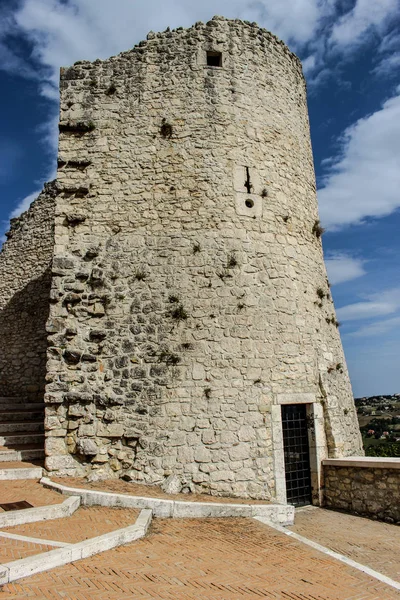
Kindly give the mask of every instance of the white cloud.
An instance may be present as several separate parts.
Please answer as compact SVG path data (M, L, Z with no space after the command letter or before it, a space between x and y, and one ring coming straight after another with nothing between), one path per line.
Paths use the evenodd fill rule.
M329 7L329 3L312 0L249 1L243 0L204 0L200 3L189 3L185 0L151 0L143 1L119 0L117 5L110 0L81 0L75 3L62 3L57 0L25 0L13 16L13 29L27 37L34 45L33 57L40 66L50 67L51 73L48 78L54 84L58 78L58 68L62 65L66 66L79 59L105 58L131 47L146 35L149 30L163 30L167 27L188 26L199 20L207 21L216 13L232 18L238 18L257 21L287 41L291 40L294 44L306 42L311 39Z
M14 218L19 216L24 212L29 209L31 203L35 200L42 190L38 189L27 196L20 201L16 207L12 212L10 215L10 218Z
M40 78L52 86L58 86L58 67L69 65L79 59L105 58L131 47L146 35L149 30L162 30L167 27L188 26L199 20L207 21L215 14L256 21L298 49L311 42L312 54L305 61L305 70L309 72L315 69L322 70L326 68L325 60L334 47L335 53L357 46L372 29L381 32L382 37L386 36L386 48L390 49L394 36L387 35L385 27L397 13L400 0L358 0L341 18L336 20L337 4L335 0L204 0L200 3L183 0L118 0L118 4L110 0L71 0L67 2L59 0L23 0L15 7L2 11L0 29L0 67L27 77ZM11 35L23 35L33 46L32 58L37 67L36 71L4 43ZM45 84L42 89L44 95L54 97L52 88ZM324 76L314 81L324 81Z
M305 74L306 75L310 73L315 69L316 65L316 57L315 55L311 55L302 61L303 69L303 70Z
M400 51L384 57L372 71L372 73L378 76L383 77L398 77L398 72L400 65Z
M313 86L321 85L333 75L325 62L332 53L348 52L352 44L359 44L372 29L382 36L382 52L392 52L397 36L387 34L386 26L395 14L400 0L357 0L340 19L336 20L337 0L204 0L200 3L184 0L120 0L116 3L110 0L21 0L7 10L2 8L0 24L0 67L16 74L36 79L40 93L48 99L56 102L60 66L67 66L79 59L104 58L128 49L144 37L149 30L161 31L168 27L189 26L198 20L206 21L216 14L255 21L275 33L298 50L310 43L310 53L303 64ZM341 226L360 221L367 216L382 216L388 214L400 205L399 198L395 191L399 170L394 157L398 147L400 121L395 98L387 102L382 110L359 122L345 132L345 142L341 160L336 160L320 193L322 218L327 226ZM24 61L15 48L8 43L10 36L21 36L32 45L33 51L28 61ZM388 54L382 66L382 71L397 59ZM53 121L52 126L54 140L56 135Z
M385 35L382 39L379 45L377 55L377 63L375 67L372 71L373 74L379 77L389 77L393 78L398 76L400 64L400 34L397 27Z
M41 135L41 142L45 147L47 153L51 158L53 163L50 167L46 179L54 179L56 172L56 158L58 147L58 122L59 120L58 109L57 112L50 114L48 120L42 123L36 127L36 131Z
M325 260L325 262L327 269L329 281L333 285L349 281L367 274L363 266L364 262L362 259L355 258L342 253L336 253L328 256Z
M400 309L400 288L392 288L394 289L385 290L379 293L375 293L368 296L365 301L349 304L336 310L340 321L348 321L372 318L395 313L396 311Z
M350 45L354 45L361 41L371 30L380 32L390 18L398 14L399 6L398 0L376 0L371 2L371 0L357 0L352 10L343 15L333 27L331 35L331 42L346 47Z
M337 310L338 318L343 321L365 319L383 315L390 314L396 311L399 306L391 303L375 301L377 302L370 302L360 302L348 305Z
M297 48L311 41L320 55L331 30L327 23L333 23L335 16L335 0L204 0L200 3L183 0L118 0L117 4L111 0L84 0L65 2L58 0L22 0L17 9L8 13L3 19L7 19L7 27L0 28L0 40L12 34L24 35L33 45L33 57L39 69L44 69L46 81L57 84L59 67L68 65L79 59L105 58L131 47L146 35L149 30L163 31L166 27L189 26L199 20L207 21L215 14L221 14L229 18L239 18L257 22ZM372 22L380 22L385 11L390 13L391 5L398 0L380 0L380 10L371 10L370 21L361 18L363 0L357 0L355 8L342 18L334 30L336 43L340 42L340 31L347 27L347 22L356 20L359 33ZM0 64L7 69L22 69L21 59L15 55L3 56L3 61L0 53ZM309 57L305 64L306 68L310 68L313 59ZM45 93L50 90L45 86Z
M400 325L400 316L389 319L377 321L374 323L366 325L360 328L356 331L348 335L354 337L368 337L384 335L384 334L392 332L397 329Z
M359 120L344 132L342 153L336 158L331 159L331 165L323 187L318 194L321 218L324 226L332 229L360 223L367 217L384 217L400 207L400 94L386 101L381 109L371 115Z
M378 50L382 53L386 52L395 51L400 48L400 34L397 28L383 37Z

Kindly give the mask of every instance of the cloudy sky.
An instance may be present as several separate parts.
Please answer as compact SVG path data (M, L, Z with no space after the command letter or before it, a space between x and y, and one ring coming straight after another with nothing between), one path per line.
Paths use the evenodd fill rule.
M309 105L321 219L327 230L323 240L326 260L355 396L400 392L400 210L400 0L75 0L0 0L0 234L7 230L8 219L28 206L46 181L54 177L57 140L58 92L58 70L78 60L104 58L128 49L145 37L148 31L190 25L199 20L206 21L215 14L257 22L282 38L302 59L308 83Z

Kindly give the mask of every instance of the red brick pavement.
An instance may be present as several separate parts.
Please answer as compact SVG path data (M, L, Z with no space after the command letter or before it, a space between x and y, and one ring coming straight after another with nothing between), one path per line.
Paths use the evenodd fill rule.
M0 482L0 502L3 503L15 502L25 500L35 507L61 503L66 499L56 492L46 489L38 482L34 480L19 480L11 481L5 480ZM0 512L4 512L1 508Z
M2 529L5 532L43 539L71 543L75 543L116 530L117 529L129 526L134 524L140 511L132 509L127 509L96 507L81 507L68 518L64 518L26 524Z
M397 526L329 510L312 507L296 511L295 524L290 529L301 535L367 566L400 582L400 528Z
M254 599L305 600L400 600L400 593L376 580L318 552L256 521L247 519L167 519L153 521L152 531L147 538L75 563L5 586L0 594L0 600L19 600L23 598L77 600L246 600Z
M0 537L0 564L9 562L44 552L55 549L54 547L45 545L39 545L18 540L10 539Z

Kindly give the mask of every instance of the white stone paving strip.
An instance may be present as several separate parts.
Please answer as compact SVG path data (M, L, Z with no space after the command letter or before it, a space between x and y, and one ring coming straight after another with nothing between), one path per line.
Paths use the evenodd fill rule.
M61 503L53 505L49 505L21 510L10 511L0 514L0 528L47 520L51 520L70 516L80 507L80 497L77 495L72 495Z
M292 531L288 530L281 526L270 522L265 518L256 516L254 519L277 530L277 531L295 539L298 541L307 545L318 551L344 563L349 566L363 572L368 575L392 587L397 590L400 590L400 582L394 580L389 577L355 561L339 553L333 551Z
M209 502L197 502L179 501L106 492L81 488L73 488L53 482L47 478L42 478L40 482L45 487L66 495L80 496L82 504L88 506L100 505L101 506L127 508L147 508L153 511L154 516L164 518L195 518L250 517L261 516L267 521L287 525L292 525L294 521L294 507L286 504L244 504Z
M26 468L0 468L0 480L17 480L36 479L40 479L43 473L43 469L40 467L28 467ZM4 437L0 437L0 445L4 445L5 441Z
M34 544L45 545L57 547L63 547L72 545L73 544L63 542L59 542L51 540L37 538L20 535L6 532L0 532L0 537L18 540L22 542L26 542Z
M145 536L152 520L152 511L146 509L141 511L134 525L120 529L74 544L25 558L0 565L0 586L28 576L70 563L131 542L141 538Z

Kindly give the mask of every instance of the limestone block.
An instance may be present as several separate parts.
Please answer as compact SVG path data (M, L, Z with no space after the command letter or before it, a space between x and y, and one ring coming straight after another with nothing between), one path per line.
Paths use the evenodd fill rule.
M232 472L230 471L224 470L220 470L222 471L214 471L210 473L210 480L213 482L229 481L233 481L234 480L234 476Z
M211 457L212 455L209 449L203 446L194 449L194 458L196 462L203 463L208 463L211 461Z
M202 440L203 444L213 444L216 442L216 438L215 433L213 430L207 430L202 432Z
M79 468L79 463L70 455L54 455L46 457L46 469L50 471L58 471L62 473L66 472L71 469L73 470L76 469L81 473L83 469Z
M160 487L164 490L163 491L169 494L177 494L181 492L182 487L181 478L175 475L172 475L166 478Z
M234 461L238 461L246 459L250 457L250 450L249 446L242 443L229 449L228 452L230 459Z
M77 440L77 450L80 454L89 456L93 456L97 455L98 449L96 442L92 439L84 438L82 438Z
M61 424L60 420L58 417L54 416L47 416L45 419L45 430L50 430L60 428Z
M122 437L124 432L124 428L123 424L113 423L108 424L100 423L98 424L97 435L100 437L118 438Z
M78 432L78 436L81 437L92 437L96 436L97 429L97 425L96 423L92 424L86 424L82 423L79 425Z
M68 452L64 438L47 437L45 444L45 448L46 456L59 455L67 455Z
M205 378L205 373L204 366L198 363L194 363L193 368L192 375L194 380L204 380Z
M243 425L239 430L238 436L240 441L242 442L246 442L253 441L257 438L256 431L253 427Z
M68 409L68 414L69 416L78 417L82 417L86 414L86 410L84 406L78 405L70 405Z

